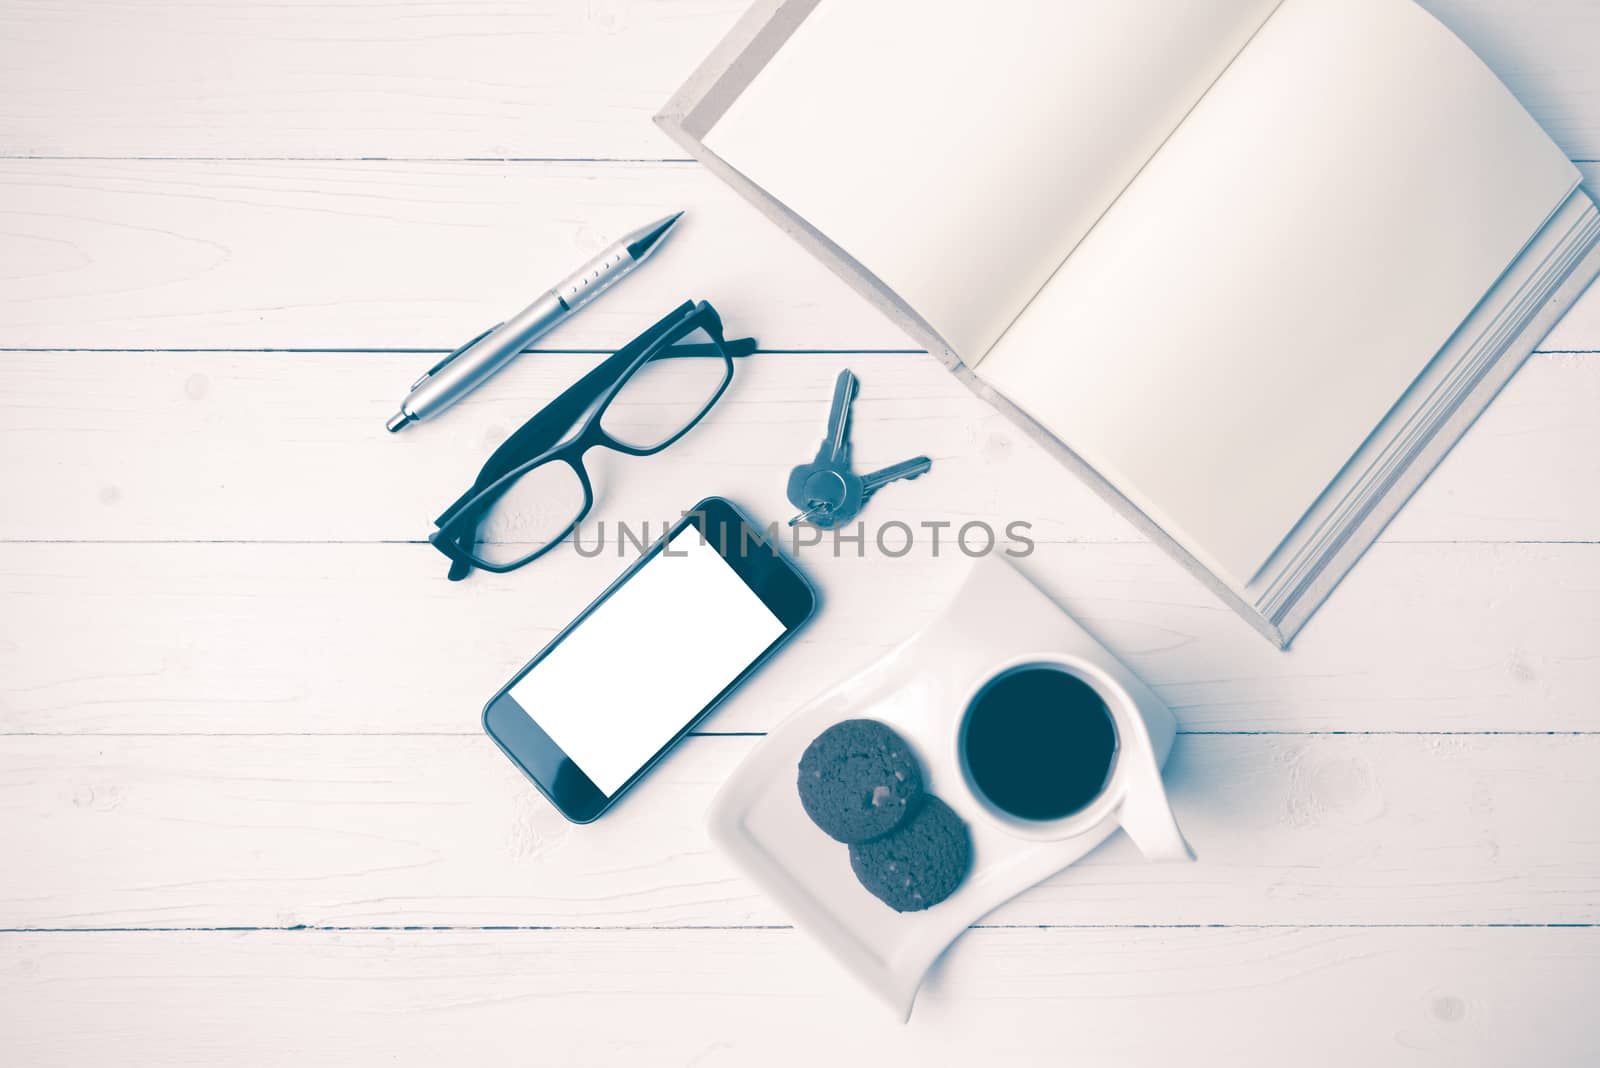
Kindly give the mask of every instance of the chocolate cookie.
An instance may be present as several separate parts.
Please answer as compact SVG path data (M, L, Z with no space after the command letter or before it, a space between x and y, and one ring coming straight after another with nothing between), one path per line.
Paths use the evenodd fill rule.
M799 763L797 785L803 807L813 822L833 839L847 844L867 841L894 830L915 806L922 793L922 777L916 757L907 743L889 727L873 720L857 719L840 722L822 733L807 747Z
M898 912L921 911L939 903L952 894L967 874L971 861L971 839L965 823L938 797L926 794L907 820L892 833L869 842L850 845L851 867L864 888Z

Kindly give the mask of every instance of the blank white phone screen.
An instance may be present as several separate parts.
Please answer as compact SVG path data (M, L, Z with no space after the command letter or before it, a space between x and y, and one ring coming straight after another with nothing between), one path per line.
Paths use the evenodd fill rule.
M511 696L604 794L612 795L785 631L783 624L695 527L688 526L598 607L508 691Z

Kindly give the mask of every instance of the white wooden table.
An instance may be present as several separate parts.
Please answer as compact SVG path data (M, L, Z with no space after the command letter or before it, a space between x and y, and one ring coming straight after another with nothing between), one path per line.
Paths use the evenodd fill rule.
M1600 1060L1600 373L1600 293L1577 306L1286 654L1277 653L1000 418L654 130L647 118L740 13L743 0L352 0L346 3L13 0L0 6L0 959L0 1064L800 1064L907 1063L1582 1065ZM814 448L834 373L848 364L863 378L855 441L863 465L927 451L934 474L876 500L870 519L1032 521L1039 547L1024 569L1159 689L1181 715L1170 789L1201 863L1151 867L1121 837L969 931L933 976L908 1027L869 1002L707 843L702 817L714 789L780 716L926 621L962 576L960 554L803 558L828 597L820 620L611 815L587 829L567 826L478 732L481 701L622 565L566 552L519 574L452 585L422 535L499 438L610 347L686 297L705 297L764 347L705 426L662 457L605 464L601 517L667 516L708 491L729 494L768 519L784 515L783 472ZM392 438L381 425L420 368L624 230L677 207L691 214L658 260L448 417ZM1509 83L1594 181L1600 181L1600 4L1592 0L1427 0Z

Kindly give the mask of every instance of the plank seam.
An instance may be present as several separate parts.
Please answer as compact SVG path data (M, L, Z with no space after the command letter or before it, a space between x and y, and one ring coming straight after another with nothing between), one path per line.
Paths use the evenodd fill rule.
M607 164L692 164L697 162L692 157L631 157L497 156L493 155L456 157L424 156L267 156L245 155L216 156L178 155L48 155L0 153L0 161L43 162L104 162L161 163L170 162L219 163L230 162L253 163L422 163Z
M473 738L482 736L481 730L443 731L319 732L204 732L188 731L166 732L57 732L0 730L0 739L17 738L90 739L123 738L209 738L232 739L285 738L326 739L337 738L367 739L396 738ZM1413 730L1187 730L1180 728L1177 733L1181 737L1274 737L1297 738L1328 737L1404 737L1427 738L1508 737L1600 737L1600 730L1467 729ZM691 731L686 738L763 738L769 733L760 731Z
M354 539L348 540L304 539L149 539L0 538L0 545L109 546L174 546L199 545L277 546L424 546L429 544L426 539ZM1391 539L1378 542L1378 546L1599 546L1598 539L1485 539ZM1035 536L1031 539L1036 545L1101 547L1146 545L1145 541L1105 539L1054 539ZM605 540L604 545L614 544Z
M445 925L300 925L284 926L253 926L249 925L129 927L32 927L0 928L0 935L45 934L125 934L222 933L363 933L486 932L618 932L793 931L793 925L777 924L727 925ZM967 930L1308 930L1331 929L1345 930L1424 929L1462 930L1481 929L1594 929L1600 924L1585 922L1445 922L1375 923L1246 924L1213 923L973 924Z
M440 355L451 350L440 348L348 347L235 347L213 346L165 347L99 347L58 345L45 347L19 346L0 346L0 353L37 354L243 354L360 355L382 356L397 355ZM928 355L927 351L913 348L763 348L755 350L754 355ZM524 355L612 355L615 349L551 349L533 348L524 350ZM1531 356L1600 356L1600 349L1534 349Z
M481 156L371 155L355 156L299 155L92 155L16 154L0 152L0 161L45 162L179 162L308 163L524 163L547 164L665 164L685 165L697 163L692 157L520 156L485 155ZM1600 163L1600 158L1569 158L1574 165L1592 165Z
M244 348L215 347L141 348L57 346L43 347L16 347L0 346L0 353L47 354L243 354L365 355L376 356L401 355L440 355L451 350L441 348L322 347ZM911 349L833 348L784 348L780 349L757 349L752 355L926 355L926 350ZM585 355L610 356L616 349L533 349L524 349L522 355Z

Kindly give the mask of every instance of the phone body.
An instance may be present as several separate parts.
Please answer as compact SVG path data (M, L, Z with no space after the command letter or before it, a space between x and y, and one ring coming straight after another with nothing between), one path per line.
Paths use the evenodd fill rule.
M589 823L600 816L803 625L813 615L819 598L813 585L739 509L726 499L712 496L698 503L513 677L485 706L482 725L491 738L570 822Z

